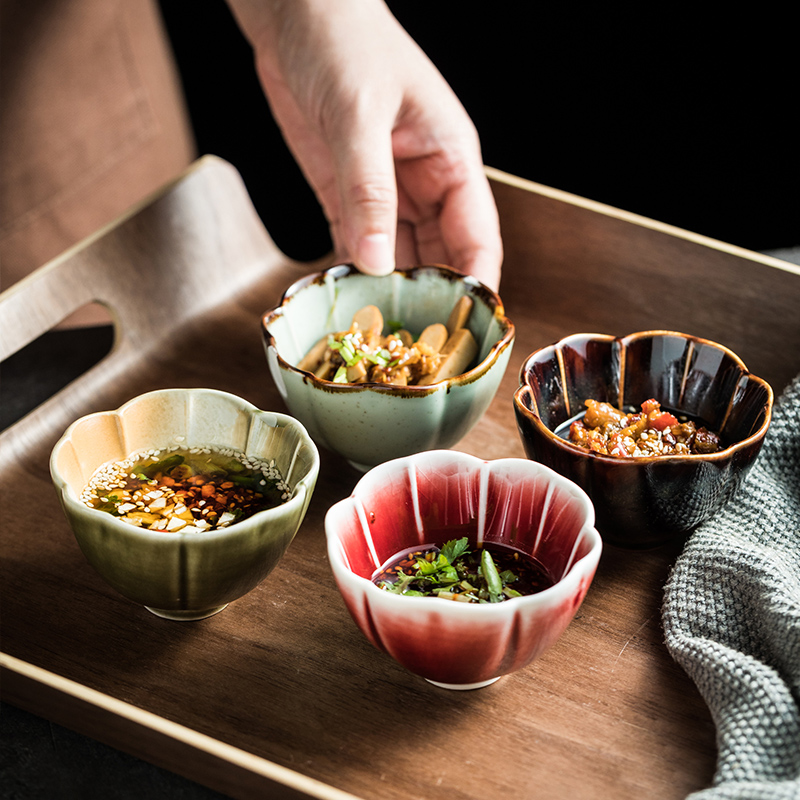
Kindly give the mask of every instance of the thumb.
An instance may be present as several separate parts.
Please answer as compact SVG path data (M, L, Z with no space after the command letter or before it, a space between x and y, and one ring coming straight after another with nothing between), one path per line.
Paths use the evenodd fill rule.
M333 146L333 158L340 198L340 227L349 256L359 270L367 274L381 276L390 274L395 269L395 247L398 200L390 129L382 130L374 123L370 128L358 125L340 140L341 146Z

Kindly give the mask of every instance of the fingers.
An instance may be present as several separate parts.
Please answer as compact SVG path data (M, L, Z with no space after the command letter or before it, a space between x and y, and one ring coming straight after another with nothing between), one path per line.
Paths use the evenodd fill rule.
M479 147L454 146L448 155L432 154L412 162L400 162L398 166L399 212L397 247L397 265L443 263L473 275L496 292L499 284L503 252L497 209L480 158Z
M356 240L354 263L361 272L377 276L384 276L390 274L395 268L394 250L388 233L367 233Z
M487 179L481 167L480 173L472 176L470 181L452 189L442 209L440 223L443 237L453 266L473 276L495 291L499 288L503 252L498 213Z
M333 166L339 197L339 224L348 254L358 269L368 274L380 276L389 274L395 269L395 244L397 224L397 189L391 140L391 116L389 110L381 107L381 102L357 104L370 110L365 115L354 109L339 109L335 116L336 122L329 131Z

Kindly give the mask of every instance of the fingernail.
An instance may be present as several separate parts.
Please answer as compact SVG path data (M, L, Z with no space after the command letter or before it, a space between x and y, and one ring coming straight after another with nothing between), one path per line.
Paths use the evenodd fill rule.
M390 246L389 236L384 233L375 233L363 237L359 242L356 263L359 269L370 275L382 276L390 274L395 268L394 254Z

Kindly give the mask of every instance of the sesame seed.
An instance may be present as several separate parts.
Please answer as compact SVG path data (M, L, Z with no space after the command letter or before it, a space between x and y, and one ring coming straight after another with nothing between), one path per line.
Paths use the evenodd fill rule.
M258 510L271 485L276 490L275 500L287 501L292 494L272 459L268 462L232 448L218 448L208 445L199 445L184 451L195 455L218 454L226 458L235 458L246 468L260 474L257 493L252 489L230 488L222 490L219 484L226 481L227 477L214 479L204 476L206 482L214 485L214 494L205 499L196 494L190 509L185 501L193 485L176 478L174 486L144 480L135 473L136 464L154 464L163 459L165 453L172 453L182 448L176 445L163 449L143 449L118 462L110 462L98 468L80 495L81 502L91 507L106 505L111 507L102 510L111 511L120 519L130 525L158 530L180 531L184 533L196 533L233 524L242 510L241 503L247 503L250 509L248 516ZM220 506L219 491L225 499ZM237 512L232 514L224 508ZM176 496L176 488L181 494Z

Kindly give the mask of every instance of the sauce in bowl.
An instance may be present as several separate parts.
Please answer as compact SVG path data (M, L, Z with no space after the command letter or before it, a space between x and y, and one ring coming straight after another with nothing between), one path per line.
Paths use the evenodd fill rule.
M723 449L719 436L699 422L663 409L658 401L651 399L641 404L641 411L622 412L610 404L590 399L585 401L587 409L585 413L559 427L556 434L574 444L599 454L620 458L650 457L655 456L710 454Z

